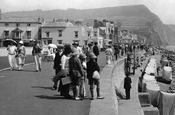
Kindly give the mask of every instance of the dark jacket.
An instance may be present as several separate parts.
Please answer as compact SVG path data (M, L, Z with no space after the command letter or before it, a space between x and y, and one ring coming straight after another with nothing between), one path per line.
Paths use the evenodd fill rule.
M93 52L97 57L99 54L99 50L97 45L96 44L93 48Z
M32 55L41 54L42 48L42 46L34 46L32 51Z
M124 82L124 88L127 89L131 89L131 84L132 82L130 77L125 77Z
M57 52L54 60L54 69L61 70L61 64L60 66L61 62L61 58L63 54L62 52L61 56L59 52Z
M82 67L80 59L76 56L74 57L73 55L69 60L69 72L70 76L74 78L77 77L83 77L83 67Z
M93 72L96 71L100 72L100 70L99 66L97 62L93 60L89 60L87 63L87 77L88 79L92 79Z

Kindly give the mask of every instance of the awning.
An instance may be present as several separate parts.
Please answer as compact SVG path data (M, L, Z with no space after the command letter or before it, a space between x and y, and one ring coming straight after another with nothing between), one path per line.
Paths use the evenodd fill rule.
M4 31L8 31L10 30L6 28L5 30L4 28Z
M31 29L27 29L26 31L31 31Z
M21 29L17 28L12 31L13 32L23 32Z

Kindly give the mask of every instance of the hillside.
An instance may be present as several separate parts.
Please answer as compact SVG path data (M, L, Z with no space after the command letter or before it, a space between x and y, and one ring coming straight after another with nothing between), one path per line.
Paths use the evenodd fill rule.
M97 19L102 21L104 19L116 22L121 21L122 25L123 28L128 27L133 30L134 29L138 29L138 28L142 29L142 26L144 29L146 25L148 28L147 30L149 30L150 27L154 29L154 34L151 35L149 31L142 32L149 40L151 36L153 36L153 40L156 44L160 45L175 44L175 40L174 38L175 34L173 32L168 26L163 24L159 18L158 16L151 12L148 8L143 5L134 5L132 6L128 6L112 7L93 9L79 10L75 9L61 10L58 9L54 10L42 11L44 10L25 11L15 12L11 12L3 13L3 16L7 17L9 16L20 15L24 15L31 16L36 19L38 19L38 17L42 17L46 20L59 19L71 19L75 20L88 21L89 19L89 23L93 23L92 19Z

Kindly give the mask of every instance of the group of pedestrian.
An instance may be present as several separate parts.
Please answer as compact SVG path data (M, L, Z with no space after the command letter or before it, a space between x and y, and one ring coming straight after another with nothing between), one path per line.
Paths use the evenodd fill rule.
M76 100L80 100L86 97L86 89L85 85L88 78L88 80L90 86L91 98L93 101L94 97L94 87L96 84L97 88L97 99L101 99L105 98L101 96L100 93L100 80L98 79L94 79L93 77L93 73L94 71L98 71L100 74L100 69L98 64L97 61L97 57L93 52L86 54L84 54L82 50L77 43L73 43L72 46L70 45L59 46L57 49L56 58L55 56L54 63L55 75L53 78L54 86L53 84L53 89L56 90L57 88L58 87L58 91L61 93L59 94L63 96L66 98L70 99L74 98ZM71 90L69 89L72 89L73 93L73 95L72 97L69 93ZM57 85L59 81L59 87Z
M26 51L23 41L19 41L19 42L17 46L17 48L14 43L9 44L7 47L8 54L8 58L10 66L11 71L12 70L16 68L17 67L19 71L23 70L24 65L26 56Z

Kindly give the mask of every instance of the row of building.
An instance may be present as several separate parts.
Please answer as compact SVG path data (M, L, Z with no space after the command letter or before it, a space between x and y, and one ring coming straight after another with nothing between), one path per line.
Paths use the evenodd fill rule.
M88 26L85 24L81 23L77 24L72 22L68 20L62 21L54 21L56 20L48 21L44 21L39 18L36 20L33 18L29 16L9 16L11 17L4 18L0 20L0 46L3 46L3 41L6 39L13 39L17 41L22 40L23 40L26 46L32 45L32 41L39 40L41 41L43 45L47 45L51 43L56 44L70 44L74 42L78 42L81 45L87 45L89 41L90 43L91 41L95 42L98 42L101 47L103 47L104 41L104 39L109 39L109 35L112 28L111 26L107 28L108 27L95 27L94 25L90 26Z
M12 16L4 18L0 19L0 46L3 46L3 41L7 39L13 39L17 41L22 40L24 41L25 46L29 46L33 44L33 41L37 40L41 40L42 45L47 45L51 43L56 44L71 44L74 42L78 42L80 46L85 45L86 45L90 42L98 42L98 43L101 49L102 48L106 45L107 45L111 42L117 42L120 40L116 41L116 38L118 38L122 35L122 31L117 30L117 33L115 29L115 24L109 21L105 21L100 23L100 25L98 20L94 20L92 25L80 22L69 21L68 19L64 20L58 20L46 21L45 22L43 18L38 18L38 21L33 18L29 16Z

